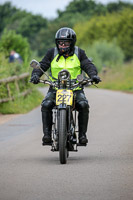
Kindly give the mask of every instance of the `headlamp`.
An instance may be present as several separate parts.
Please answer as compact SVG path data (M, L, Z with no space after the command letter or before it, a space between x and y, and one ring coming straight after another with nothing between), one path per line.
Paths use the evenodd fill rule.
M58 75L58 79L62 81L66 81L70 79L70 73L66 70L64 69L60 71Z

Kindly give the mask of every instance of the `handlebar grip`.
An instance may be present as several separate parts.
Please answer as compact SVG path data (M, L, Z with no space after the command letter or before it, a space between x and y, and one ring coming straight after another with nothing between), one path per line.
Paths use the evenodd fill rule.
M30 78L29 82L32 83L33 83L33 80L32 82Z

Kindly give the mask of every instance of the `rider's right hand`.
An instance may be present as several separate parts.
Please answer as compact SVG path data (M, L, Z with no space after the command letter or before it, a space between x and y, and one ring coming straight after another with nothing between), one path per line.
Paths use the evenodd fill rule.
M37 74L33 74L30 81L35 84L38 84L40 79L40 78Z

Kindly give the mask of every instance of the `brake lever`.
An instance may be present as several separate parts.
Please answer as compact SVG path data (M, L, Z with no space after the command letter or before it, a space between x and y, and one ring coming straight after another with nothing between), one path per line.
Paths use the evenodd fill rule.
M92 86L93 85L97 88L99 87L92 82Z

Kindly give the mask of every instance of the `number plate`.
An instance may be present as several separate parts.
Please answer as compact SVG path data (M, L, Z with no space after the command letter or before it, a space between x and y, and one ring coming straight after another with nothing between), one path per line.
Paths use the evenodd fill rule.
M58 105L64 102L64 103L68 105L72 105L73 103L73 94L72 90L67 90L63 89L65 90L61 89L59 90L57 90L56 95L56 105Z

